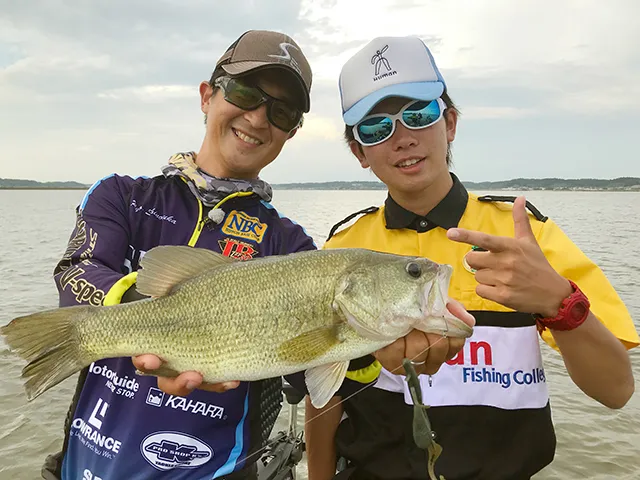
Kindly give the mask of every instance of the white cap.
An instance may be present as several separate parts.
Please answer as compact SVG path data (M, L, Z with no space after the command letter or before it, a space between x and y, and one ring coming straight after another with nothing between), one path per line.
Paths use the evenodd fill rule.
M355 125L379 102L387 97L396 96L412 98L428 101L440 97L446 88L445 82L437 67L429 49L419 37L409 36L405 37L378 37L371 41L346 62L342 69L339 80L339 86L342 104L343 120L348 125Z

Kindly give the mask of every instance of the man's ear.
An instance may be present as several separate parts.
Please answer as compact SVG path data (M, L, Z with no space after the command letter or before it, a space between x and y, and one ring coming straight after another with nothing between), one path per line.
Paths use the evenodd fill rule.
M370 167L367 160L362 147L357 141L353 140L348 143L352 154L357 157L361 165L361 167L365 169Z
M208 82L204 81L199 84L199 90L201 101L201 111L206 114L208 113L209 101L213 94L214 90Z

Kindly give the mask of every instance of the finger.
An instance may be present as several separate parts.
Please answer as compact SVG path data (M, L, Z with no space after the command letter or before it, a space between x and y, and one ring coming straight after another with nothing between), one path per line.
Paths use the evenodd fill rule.
M374 356L386 370L392 373L400 375L401 374L405 374L404 368L402 366L402 361L404 357L405 347L405 338L402 337L391 344L373 353Z
M450 240L462 243L466 243L473 246L477 246L492 252L499 252L508 249L511 245L511 239L507 237L502 237L488 234L481 232L468 230L460 228L452 228L447 230L447 236Z
M197 372L184 372L176 377L158 377L158 387L166 393L179 396L185 396L191 393L194 389L199 387L202 383L202 376Z
M475 324L475 317L469 313L463 305L458 301L453 299L449 299L447 303L447 311L455 317L469 325L473 327Z
M149 354L144 354L138 356L132 357L132 361L134 365L137 369L142 371L147 370L154 370L159 368L162 364L162 360L155 355Z
M531 227L529 216L526 210L526 198L523 196L519 196L514 202L512 215L513 215L515 239L533 239L535 242L535 236Z
M404 357L410 360L414 363L414 368L417 374L425 373L426 368L430 353L430 345L428 335L418 330L412 330L405 338L405 346ZM434 334L434 337L441 338L440 336Z
M449 348L449 339L436 334L422 334L427 337L430 347L427 351L428 356L422 373L432 375L436 373L447 359Z
M209 383L205 382L200 385L197 389L204 390L218 393L222 393L236 388L240 385L240 381L228 381L230 382L214 383Z
M483 284L479 284L476 288L476 294L481 297L488 300L493 301L497 303L503 303L499 301L499 289L495 286L487 285Z
M456 356L464 346L466 339L462 338L458 338L450 337L449 340L449 349L447 354L446 361L450 360Z
M481 285L489 286L494 287L498 285L499 281L497 277L497 273L495 270L487 269L482 269L476 271L474 275L477 282Z
M496 254L492 252L488 252L470 251L465 257L468 264L471 268L477 270L491 268L496 268L497 261Z

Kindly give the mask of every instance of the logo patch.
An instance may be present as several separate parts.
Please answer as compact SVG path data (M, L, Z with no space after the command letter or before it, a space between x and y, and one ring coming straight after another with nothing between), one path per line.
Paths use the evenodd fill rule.
M138 391L140 385L135 378L130 378L127 376L121 377L117 372L112 370L106 365L99 365L94 362L89 367L89 373L103 377L106 379L105 386L114 394L122 396L126 398L133 399Z
M483 252L488 251L480 247L476 246L472 246L471 250L464 255L462 262L465 269L466 270L471 273L474 274L476 273L476 269L474 269L468 264L467 259L468 254L472 252L479 251Z
M166 471L176 468L182 468L187 469L199 467L209 461L213 456L213 451L206 443L195 437L183 433L175 432L156 432L145 437L140 445L141 453L146 460L155 468L162 471Z
M299 50L295 46L287 42L283 42L279 44L282 54L280 55L276 55L270 54L269 57L276 58L285 62L289 64L299 73L301 72L298 62L292 57L288 49L292 48L295 50Z
M258 243L261 243L268 226L264 223L261 223L258 218L252 217L244 213L233 210L228 216L221 230L228 235L252 240Z
M249 260L255 257L259 252L255 247L248 243L239 240L228 238L218 241L222 255L235 259L242 260Z
M161 407L165 395L163 391L154 387L150 387L146 400L146 404L151 405L157 407Z
M375 51L377 52L372 56L371 60L371 64L374 65L374 72L373 81L377 81L384 78L398 74L397 71L393 70L388 60L383 54L389 49L388 45L383 46L385 47ZM381 69L384 65L385 71L381 72Z
M102 426L108 410L109 404L99 397L87 422L78 416L74 419L71 425L70 435L77 437L82 444L97 455L105 458L112 459L116 457L122 444L119 440L101 433Z

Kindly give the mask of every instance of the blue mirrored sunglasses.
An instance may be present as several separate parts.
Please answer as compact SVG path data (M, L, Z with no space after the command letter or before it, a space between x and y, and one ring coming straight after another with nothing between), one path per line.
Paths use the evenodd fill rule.
M353 128L354 137L362 146L371 146L379 144L385 141L391 137L395 131L396 127L396 120L400 121L406 128L415 130L426 128L436 123L443 117L443 113L446 108L444 101L440 98L431 101L413 100L406 104L398 113L393 115L384 113L379 113L366 116L357 124Z

